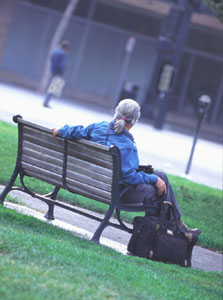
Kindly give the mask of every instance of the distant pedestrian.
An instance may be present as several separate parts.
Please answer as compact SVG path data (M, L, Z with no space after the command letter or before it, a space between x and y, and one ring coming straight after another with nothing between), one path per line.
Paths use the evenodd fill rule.
M65 83L65 81L63 77L65 70L66 66L67 56L69 50L70 44L68 41L63 41L60 46L61 47L57 49L52 53L51 60L51 79L47 92L43 105L44 107L48 107L49 109L49 102L53 94L54 96L60 97L62 93Z

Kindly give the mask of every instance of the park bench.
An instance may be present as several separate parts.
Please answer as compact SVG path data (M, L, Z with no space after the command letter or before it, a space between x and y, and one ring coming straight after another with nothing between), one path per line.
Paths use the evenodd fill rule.
M144 212L149 209L142 205L128 205L123 203L120 199L120 163L121 165L119 149L114 146L109 147L105 145L98 144L84 139L72 141L53 137L52 130L24 120L20 115L15 115L12 120L18 124L18 147L16 164L12 175L8 183L5 187L0 196L0 203L3 204L5 198L8 193L13 190L19 190L24 192L45 202L48 206L48 210L45 217L50 220L54 220L54 207L55 205L101 222L92 237L92 241L98 243L103 230L108 226L112 226L126 231L132 234L132 229L125 225L121 218L121 211L138 212ZM65 189L72 193L81 195L108 205L104 218L100 218L90 213L84 211L64 202L56 200L59 189ZM32 177L55 186L50 194L43 195L37 194L29 189L23 180L27 176ZM114 211L115 211L119 223L111 222L110 219ZM21 187L14 186L15 181L18 176L20 177Z

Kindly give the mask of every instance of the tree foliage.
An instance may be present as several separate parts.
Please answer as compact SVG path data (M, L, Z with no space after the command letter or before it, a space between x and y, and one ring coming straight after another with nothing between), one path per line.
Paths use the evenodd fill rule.
M223 22L223 0L203 0L203 1L206 5L207 7L211 9L218 19L222 22Z

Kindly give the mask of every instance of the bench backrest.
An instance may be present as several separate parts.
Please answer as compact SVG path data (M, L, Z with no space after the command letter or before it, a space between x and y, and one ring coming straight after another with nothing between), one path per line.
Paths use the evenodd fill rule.
M67 189L72 192L109 204L119 193L118 188L120 180L120 158L118 149L115 147L109 147L86 140L67 141L61 138L54 138L50 129L25 121L21 117L16 120L19 126L19 135L20 153L21 167L25 174L62 188Z

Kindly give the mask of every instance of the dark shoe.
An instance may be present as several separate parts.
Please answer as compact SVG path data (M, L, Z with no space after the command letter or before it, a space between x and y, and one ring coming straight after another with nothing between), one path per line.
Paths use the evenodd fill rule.
M43 107L50 108L52 107L47 104L43 104Z
M52 94L51 93L47 93L45 98L43 102L43 106L49 108L51 108L49 105L50 100L52 96Z
M195 228L193 229L189 229L188 232L190 233L194 233L198 235L202 234L201 233L201 230L199 228Z
M180 218L178 221L179 228L182 229L183 232L187 232L194 233L198 235L201 234L201 230L198 228L190 229Z

